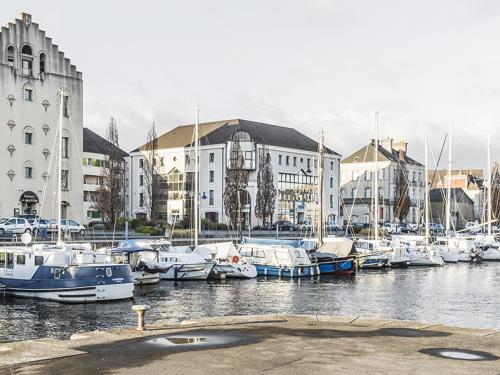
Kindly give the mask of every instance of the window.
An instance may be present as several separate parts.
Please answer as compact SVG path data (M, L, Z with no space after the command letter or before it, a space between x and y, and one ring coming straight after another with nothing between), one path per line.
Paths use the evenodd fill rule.
M62 157L65 158L69 158L69 138L67 137L62 137Z
M143 175L139 175L139 186L143 186L144 184L144 177Z
M365 179L366 181L370 181L372 178L372 172L370 171L366 171L365 174Z
M69 171L67 170L62 170L61 173L61 186L62 190L67 191L69 190Z
M289 166L290 164L290 157L288 156L287 155L285 161L286 159L286 165Z
M209 163L214 163L215 155L212 151L210 154L209 152Z
M334 169L334 162L332 162L334 161L330 162L330 170L333 171Z
M143 159L139 159L139 168L141 168L142 169L144 165L144 160Z
M0 252L0 268L5 268L5 259L6 255L5 252Z
M308 158L307 161L307 171L310 172L311 170L311 159Z
M188 164L189 166L190 162L190 157L189 155L185 155L185 164Z
M378 195L379 199L384 199L384 189L383 187L379 187L378 191Z
M329 201L330 205L330 209L333 209L334 207L334 196L332 195L330 195L330 199Z
M378 174L379 180L383 180L385 177L385 169L381 169L383 170L378 171Z
M33 90L31 86L26 86L24 89L24 99L27 101L33 101Z
M18 254L16 258L16 263L19 265L25 265L25 255L21 254Z
M31 144L29 145L33 144L33 133L29 132L25 132L25 144Z
M22 49L22 73L23 75L32 76L33 53L31 47L27 45L24 45Z
M358 189L354 188L352 190L352 196L353 198L357 198L357 190Z
M164 157L160 157L160 166L164 166Z
M210 171L209 172L209 183L213 183L214 181L214 171L212 170Z
M214 190L210 190L209 193L209 205L212 206L214 205Z
M278 155L278 161L279 165L282 165L282 155Z
M15 50L13 46L9 46L7 49L7 64L12 67L14 66L15 62Z
M330 188L333 188L333 177L330 177Z
M44 257L42 256L35 256L35 266L40 266L44 264Z
M46 55L45 53L41 53L39 57L39 72L41 73L45 73L46 65Z
M371 198L371 188L365 188L365 198Z
M340 192L341 198L345 198L346 197L345 194L345 189L341 189Z
M25 167L25 178L32 178L33 176L33 168L31 167Z
M314 159L314 168L317 169L318 167L318 160L316 159Z
M69 117L69 96L67 95L63 95L63 116L65 117Z
M297 165L297 157L293 157L293 166L296 167Z
M7 259L6 268L9 269L13 269L14 267L14 253L7 253Z
M143 207L144 205L144 195L145 194L141 193L139 195L139 207Z

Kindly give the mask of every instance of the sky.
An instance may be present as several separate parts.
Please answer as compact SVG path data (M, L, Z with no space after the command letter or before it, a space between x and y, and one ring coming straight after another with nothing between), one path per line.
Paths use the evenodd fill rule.
M486 138L490 133L492 160L500 159L500 145L496 142L500 123L500 2L495 0L443 0L439 1L371 0L253 0L105 1L17 1L0 0L1 9L0 24L6 25L23 11L32 14L33 19L84 74L84 125L103 135L110 117L118 121L121 148L130 151L146 141L148 130L154 120L160 135L179 125L194 123L196 106L200 107L200 121L240 118L292 127L315 139L323 128L326 145L346 157L367 143L375 135L374 112L380 112L380 136L408 140L408 155L423 162L424 134L428 135L433 153L437 156L449 127L453 124L453 162L455 168L482 168L486 166ZM439 167L445 168L445 156Z

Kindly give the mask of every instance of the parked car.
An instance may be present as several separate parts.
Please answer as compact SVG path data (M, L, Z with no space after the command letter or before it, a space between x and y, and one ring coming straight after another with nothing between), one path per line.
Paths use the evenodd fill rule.
M400 224L394 223L385 222L381 228L389 234L397 234L401 233L401 228Z
M277 225L278 226L278 230L283 231L291 231L295 230L295 228L292 222L288 221L277 221L271 225L271 228L272 230L276 230Z
M38 219L34 219L28 220L33 229L33 233L37 233L41 230L47 230L47 232L50 232L50 226L51 220L49 219L44 219L36 218Z
M305 221L301 223L295 225L294 229L300 231L308 231L312 230L313 226L311 222L308 220Z
M6 221L0 224L0 234L4 234L4 233L8 232L16 234L25 233L31 233L33 229L27 219L23 218L11 218Z
M92 221L88 223L88 227L97 230L111 230L114 228L113 227L110 221L99 220L97 221Z
M81 235L85 234L85 227L77 222L73 220L69 219L61 219L61 230L65 233L69 232L72 233L78 233ZM57 231L58 225L57 221L55 220L51 220L49 226L50 230L53 231Z
M334 222L326 222L325 225L325 229L328 231L342 231L343 229L344 228L340 225Z
M412 231L411 227L406 223L400 223L399 226L399 233L411 233Z
M473 233L477 233L481 232L481 227L479 223L477 222L467 222L465 226L465 229L470 232Z

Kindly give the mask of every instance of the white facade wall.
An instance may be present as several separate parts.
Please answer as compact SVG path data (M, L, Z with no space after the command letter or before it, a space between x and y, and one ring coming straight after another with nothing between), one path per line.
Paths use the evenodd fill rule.
M341 163L341 195L345 202L343 213L343 220L353 223L368 223L372 221L372 201L375 196L374 191L375 162L358 162L354 163ZM395 221L393 210L393 205L395 185L394 182L395 174L398 167L398 163L394 161L386 161L378 161L378 172L379 176L378 185L381 198L379 206L381 210L379 214L379 220L391 222ZM417 223L421 214L424 202L425 187L425 167L421 165L415 165L407 163L405 165L408 173L409 193L412 204L406 221L410 223ZM357 199L353 205L352 202L353 198ZM367 189L370 189L369 195Z
M208 213L216 213L219 222L228 224L229 220L224 213L223 197L228 153L228 144L222 144L200 146L200 171L199 175L200 197L200 217L205 218ZM273 146L255 145L255 168L249 171L249 178L247 190L250 196L250 213L246 215L247 225L255 226L259 224L259 220L255 216L254 212L257 192L257 175L259 167L259 152L264 146L271 157L275 188L279 189L279 173L300 174L302 169L307 171L307 159L311 160L311 175L317 175L314 161L317 157L316 153L312 152ZM325 220L337 220L339 216L339 200L340 160L339 156L326 154L324 164L324 204ZM130 196L128 202L129 217L134 218L139 214L147 214L147 207L140 207L140 196L142 192L145 201L146 196L140 183L140 177L142 173L139 160L145 157L141 152L132 152L130 156L130 169L127 176L130 182ZM174 168L182 172L194 172L194 149L189 148L162 149L158 151L158 158L164 158L164 164L160 169L160 173L166 174ZM282 219L289 219L294 222L298 222L300 212L303 221L317 206L310 204L297 209L292 217ZM172 222L172 210L178 210L182 212L183 207L180 201L168 200L168 221ZM279 194L277 194L275 212L273 216L273 222L279 219ZM210 170L214 175L214 182L209 182ZM213 205L210 199L211 190L214 196ZM186 155L189 155L190 163L186 165ZM297 166L292 165L294 156L297 161ZM214 161L210 162L210 153L213 153ZM289 159L289 165L285 165L287 155ZM279 163L279 155L282 155L282 164ZM330 207L330 195L333 202Z
M59 117L60 103L59 92L62 88L69 98L68 107L69 117L63 117L63 135L69 138L69 158L63 159L63 169L69 171L68 189L62 193L62 200L68 202L63 211L63 215L81 222L82 216L82 172L81 157L77 151L82 149L83 115L83 85L82 76L52 41L39 29L37 24L31 23L31 16L23 15L24 20L18 20L1 29L0 40L0 149L2 164L0 172L0 217L11 217L17 208L20 213L34 211L44 217L54 217L57 211L54 192L57 181L55 167L58 163L54 160L50 169L51 160L56 154L54 145ZM24 57L21 52L24 45L32 48L32 72L23 70L22 61ZM39 197L39 203L29 204L20 202L20 197L25 192L33 192ZM41 72L40 61L42 54L46 55L45 72ZM25 137L26 132L34 134L32 144L26 144ZM8 48L14 49L14 62L9 61ZM32 168L32 177L25 177L26 167ZM30 101L26 89L31 89L32 97ZM7 148L15 149L11 155ZM13 98L12 103L6 98ZM48 151L48 156L43 155Z

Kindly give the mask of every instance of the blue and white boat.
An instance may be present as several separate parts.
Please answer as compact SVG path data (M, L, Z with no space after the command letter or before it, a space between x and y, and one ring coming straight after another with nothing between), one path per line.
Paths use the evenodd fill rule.
M285 245L270 245L251 243L244 243L239 245L239 252L243 260L255 266L258 275L263 276L292 277L303 277L320 275L319 265L312 263L305 250L302 248Z
M104 257L100 257L84 246L80 245L35 245L31 247L20 247L0 248L0 276L1 292L14 296L47 300L70 303L83 303L127 299L133 297L134 284L132 274L128 265L105 263Z

